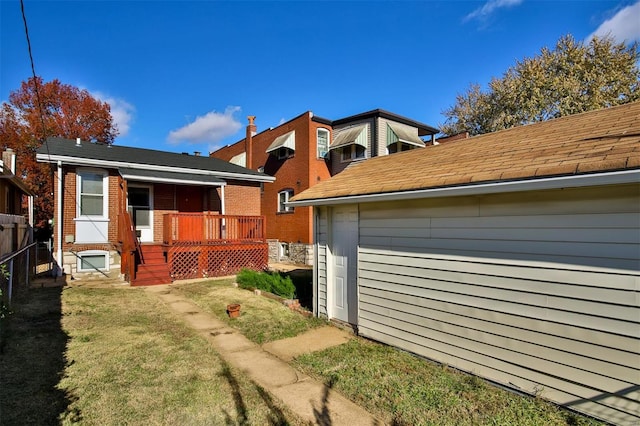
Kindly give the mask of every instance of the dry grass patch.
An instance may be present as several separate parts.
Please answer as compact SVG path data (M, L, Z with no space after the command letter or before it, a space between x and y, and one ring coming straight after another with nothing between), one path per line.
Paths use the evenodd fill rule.
M226 364L207 342L175 317L161 302L139 289L124 288L104 289L71 287L65 289L62 296L64 317L61 324L69 337L66 354L68 365L57 388L72 396L72 401L61 417L61 423L153 425L177 424L185 425L238 424L256 425L300 423L299 419L270 397L242 374Z
M277 301L255 294L251 291L233 287L234 279L225 279L173 285L171 290L178 292L191 300L207 312L214 315L236 329L252 341L258 344L295 336L313 328L326 324L326 320L315 318L308 318L287 308ZM241 314L239 318L229 319L226 313L226 305L236 303L241 305Z

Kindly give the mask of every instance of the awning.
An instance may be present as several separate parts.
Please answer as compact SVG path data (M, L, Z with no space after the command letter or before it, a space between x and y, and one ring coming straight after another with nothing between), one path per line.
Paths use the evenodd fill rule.
M265 153L269 153L276 150L280 148L287 148L295 151L295 130L280 136L275 139L273 143L270 144Z
M161 183L167 183L185 185L223 186L226 184L225 180L212 176L198 174L182 173L169 172L153 170L145 170L137 169L121 168L117 170L123 178L129 181L139 181Z
M366 125L362 125L347 129L337 134L329 148L331 150L342 147L354 144L360 145L366 149L367 147L367 140Z
M230 163L238 165L244 167L246 167L246 152L242 152L242 153L236 155L232 157L229 161Z
M425 143L421 140L417 134L414 134L402 127L398 125L387 123L387 146L391 145L395 143L400 142L419 147L425 147Z

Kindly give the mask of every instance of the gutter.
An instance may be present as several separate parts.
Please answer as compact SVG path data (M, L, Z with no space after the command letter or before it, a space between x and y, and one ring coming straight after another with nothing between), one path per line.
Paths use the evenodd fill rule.
M118 161L112 161L56 155L37 154L36 159L41 162L55 162L79 166L93 166L107 168L126 168L142 170L159 171L205 175L231 179L264 182L274 182L276 178L268 175L241 174L237 173L216 171L197 169L163 166L124 162Z
M593 174L556 177L514 181L486 183L405 191L337 197L310 199L290 202L286 204L291 207L306 206L320 206L361 203L406 200L427 198L485 195L500 193L533 191L542 190L623 184L640 183L640 169L628 170Z

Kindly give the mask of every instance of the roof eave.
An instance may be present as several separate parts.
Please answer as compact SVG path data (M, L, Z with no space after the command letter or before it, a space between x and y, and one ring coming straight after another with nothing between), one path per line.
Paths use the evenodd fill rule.
M408 191L404 191L336 197L311 199L296 201L292 201L287 204L293 207L310 206L321 206L360 203L407 200L425 198L469 196L502 193L585 187L640 183L640 169L627 170L575 175L550 177L511 181L488 182L468 185L462 185L446 187L430 188Z
M127 168L144 170L171 171L179 173L184 173L199 174L231 179L248 181L263 182L271 182L275 181L275 177L267 175L244 174L227 172L164 166L116 161L82 158L59 155L37 154L35 159L39 162L52 163L56 163L60 162L65 165L102 167L115 169L122 168Z

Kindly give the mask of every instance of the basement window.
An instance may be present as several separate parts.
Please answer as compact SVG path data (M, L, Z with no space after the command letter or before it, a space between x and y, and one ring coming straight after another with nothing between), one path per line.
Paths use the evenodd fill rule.
M101 271L109 271L108 252L104 251L94 250L77 253L77 268L78 272L89 272L98 270Z

